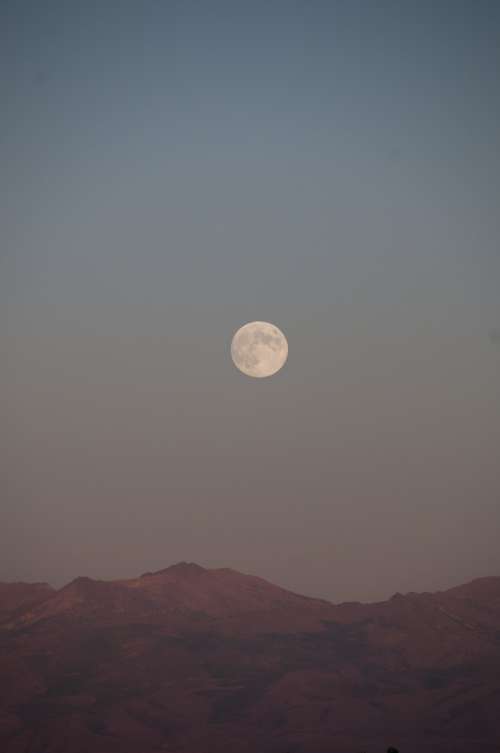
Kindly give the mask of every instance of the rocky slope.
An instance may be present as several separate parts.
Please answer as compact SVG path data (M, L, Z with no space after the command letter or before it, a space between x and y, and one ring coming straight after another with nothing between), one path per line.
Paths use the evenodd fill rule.
M162 570L130 580L108 582L79 578L56 592L43 584L0 584L0 750L9 753L252 753L336 753L384 751L390 743L405 753L468 753L479 748L490 753L500 750L500 578L486 578L440 593L396 595L384 603L336 605L298 595L262 580L227 569L208 570L185 562Z

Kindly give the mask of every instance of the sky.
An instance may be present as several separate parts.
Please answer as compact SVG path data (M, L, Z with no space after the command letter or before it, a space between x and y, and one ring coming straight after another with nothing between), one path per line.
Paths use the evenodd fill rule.
M58 587L79 575L105 579L129 577L183 560L255 574L297 592L336 601L386 599L395 592L440 590L484 575L500 575L500 296L500 5L493 0L397 0L109 1L5 0L0 11L0 270L1 430L0 581L47 581ZM229 355L232 334L252 319L275 323L289 339L289 358L282 371L268 379L250 379L236 370Z

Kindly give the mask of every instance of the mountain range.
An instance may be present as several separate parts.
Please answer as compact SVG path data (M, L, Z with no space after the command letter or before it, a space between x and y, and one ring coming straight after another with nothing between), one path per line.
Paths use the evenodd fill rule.
M259 578L226 568L206 569L194 563L181 563L128 580L100 581L81 576L57 591L44 583L0 583L0 750L5 753L258 753L383 753L391 744L404 753L498 753L500 749L500 577L483 578L443 592L396 594L385 602L365 604L354 602L337 604L296 594Z

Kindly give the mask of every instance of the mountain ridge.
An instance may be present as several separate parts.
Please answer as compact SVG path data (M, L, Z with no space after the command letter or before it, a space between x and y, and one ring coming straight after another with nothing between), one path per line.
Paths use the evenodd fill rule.
M208 569L187 561L134 578L106 581L79 576L57 590L43 584L0 584L0 749L6 753L218 753L341 753L384 750L392 743L404 753L468 753L478 747L489 753L498 750L500 735L500 576L480 578L444 591L397 594L382 602L331 602L294 593L260 578L227 568Z
M279 586L264 578L226 567L220 568L206 568L193 562L180 561L156 571L147 571L134 578L102 579L83 575L77 576L60 587L56 588L47 582L38 581L34 582L28 581L0 581L0 600L2 597L1 588L27 587L31 588L36 587L45 588L55 593L64 589L77 581L89 581L95 583L109 583L126 584L140 579L168 575L201 575L205 573L231 573L242 578L251 578L301 597L307 599L323 602L337 606L346 605L371 605L384 603L396 598L404 597L446 594L453 592L460 593L465 589L483 587L489 585L495 586L500 580L500 575L480 576L455 586L435 591L421 591L395 592L386 599L369 601L347 600L337 602L323 597L316 597L294 591L283 586Z

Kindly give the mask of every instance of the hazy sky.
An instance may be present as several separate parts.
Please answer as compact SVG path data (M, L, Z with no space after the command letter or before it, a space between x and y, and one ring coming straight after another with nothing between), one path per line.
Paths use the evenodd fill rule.
M500 344L491 334L500 329L500 7L497 1L247 0L4 1L0 17L0 149L2 466L0 580L45 580L59 586L78 575L106 578L131 576L183 560L244 570L303 593L339 600L386 598L396 591L439 589L500 570ZM233 331L252 319L272 321L286 333L291 351L285 368L271 379L249 379L235 370L228 352Z

